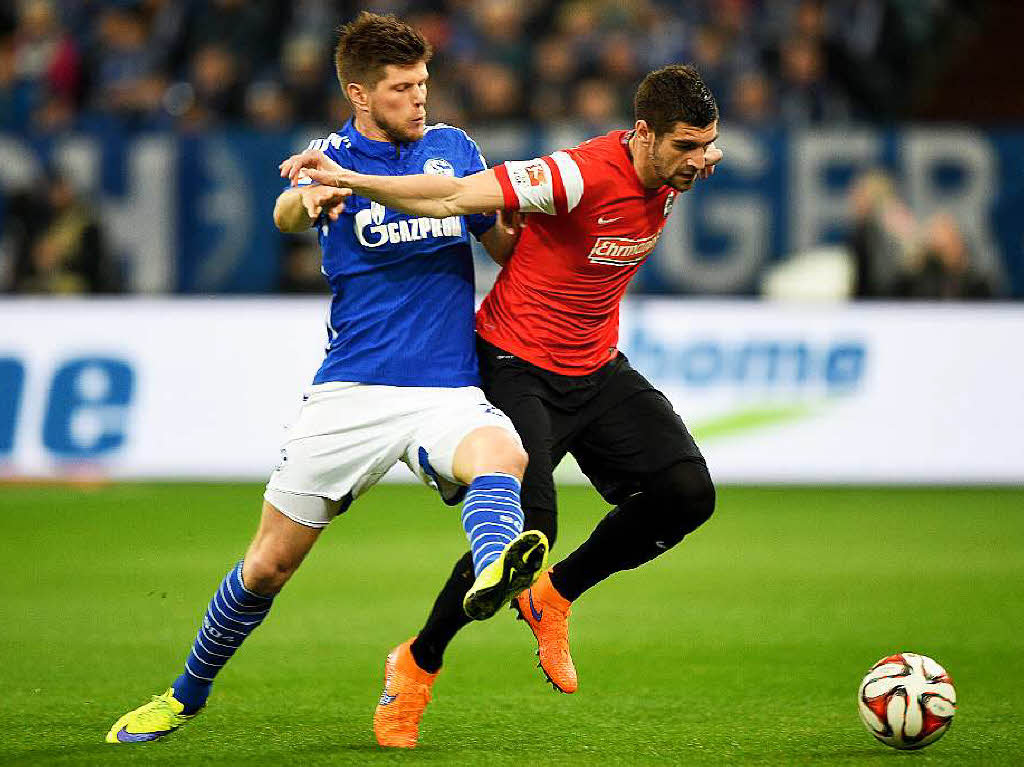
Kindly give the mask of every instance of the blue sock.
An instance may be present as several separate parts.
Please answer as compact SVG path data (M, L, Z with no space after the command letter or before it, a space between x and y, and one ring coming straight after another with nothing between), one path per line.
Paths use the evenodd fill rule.
M172 684L175 698L185 705L185 714L192 714L204 705L215 677L248 635L260 625L270 609L273 598L255 593L244 587L241 560L226 576L209 604L195 641L185 663L185 671Z
M475 574L479 575L483 569L497 558L506 545L523 531L524 518L520 503L520 483L514 476L495 473L477 477L470 485L463 505L462 522L471 546Z

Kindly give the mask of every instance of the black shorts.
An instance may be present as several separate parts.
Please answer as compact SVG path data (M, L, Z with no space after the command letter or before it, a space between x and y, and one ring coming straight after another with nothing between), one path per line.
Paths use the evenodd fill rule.
M522 487L522 503L528 522L532 511L556 512L556 494L552 471L569 452L598 491L612 505L642 491L647 478L680 461L705 461L696 444L668 399L630 365L622 353L594 373L582 376L566 376L547 371L506 352L477 337L477 345L484 390L490 402L498 407L513 421L530 459Z

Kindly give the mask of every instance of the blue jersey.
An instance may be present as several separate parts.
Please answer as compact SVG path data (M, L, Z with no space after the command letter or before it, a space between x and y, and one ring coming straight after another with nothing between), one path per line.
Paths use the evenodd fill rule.
M494 225L494 216L476 215L433 219L396 212L368 199L354 195L346 200L344 212L335 223L323 216L315 223L323 255L323 270L333 292L328 319L328 344L324 360L313 382L346 381L401 386L459 387L479 384L474 337L474 276L469 234L479 236ZM428 127L421 141L399 144L371 140L359 133L350 120L339 132L311 143L348 170L377 175L439 174L463 177L487 167L475 142L462 130L441 124Z

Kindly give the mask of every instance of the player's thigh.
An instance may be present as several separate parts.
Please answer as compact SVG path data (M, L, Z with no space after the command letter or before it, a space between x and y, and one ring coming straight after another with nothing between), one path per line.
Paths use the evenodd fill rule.
M324 527L356 498L371 488L402 456L416 415L410 404L395 387L371 386L360 384L325 384L315 387L306 395L297 420L289 429L279 462L268 482L265 499L283 514L297 523L316 528Z
M647 479L680 461L704 461L703 456L686 426L667 398L637 374L636 391L594 417L573 442L570 451L595 487L608 502L615 504L643 489Z
M459 447L473 436L485 436L481 446L486 448L488 444L494 449L495 461L507 459L510 452L521 450L522 444L518 434L510 419L498 408L491 404L478 387L460 387L456 388L423 388L408 396L418 398L419 416L402 459L422 481L439 490L444 500L450 504L458 502L464 493L463 486L472 480L464 471L457 473L455 463ZM499 469L496 463L493 470Z

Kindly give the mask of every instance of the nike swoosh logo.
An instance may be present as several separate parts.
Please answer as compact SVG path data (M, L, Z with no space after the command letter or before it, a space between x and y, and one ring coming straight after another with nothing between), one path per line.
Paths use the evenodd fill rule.
M379 701L379 706L385 706L391 704L400 694L391 695L387 695L386 689L382 694Z
M164 735L168 734L170 730L147 733L128 733L125 726L121 728L116 735L117 740L124 743L133 742L144 742L154 740Z
M532 588L528 593L528 597L529 605L532 616L536 621L540 621L543 616L543 608L539 612L535 606L532 597Z
M609 218L599 217L596 222L600 225L608 224L621 219L623 217L617 217Z

